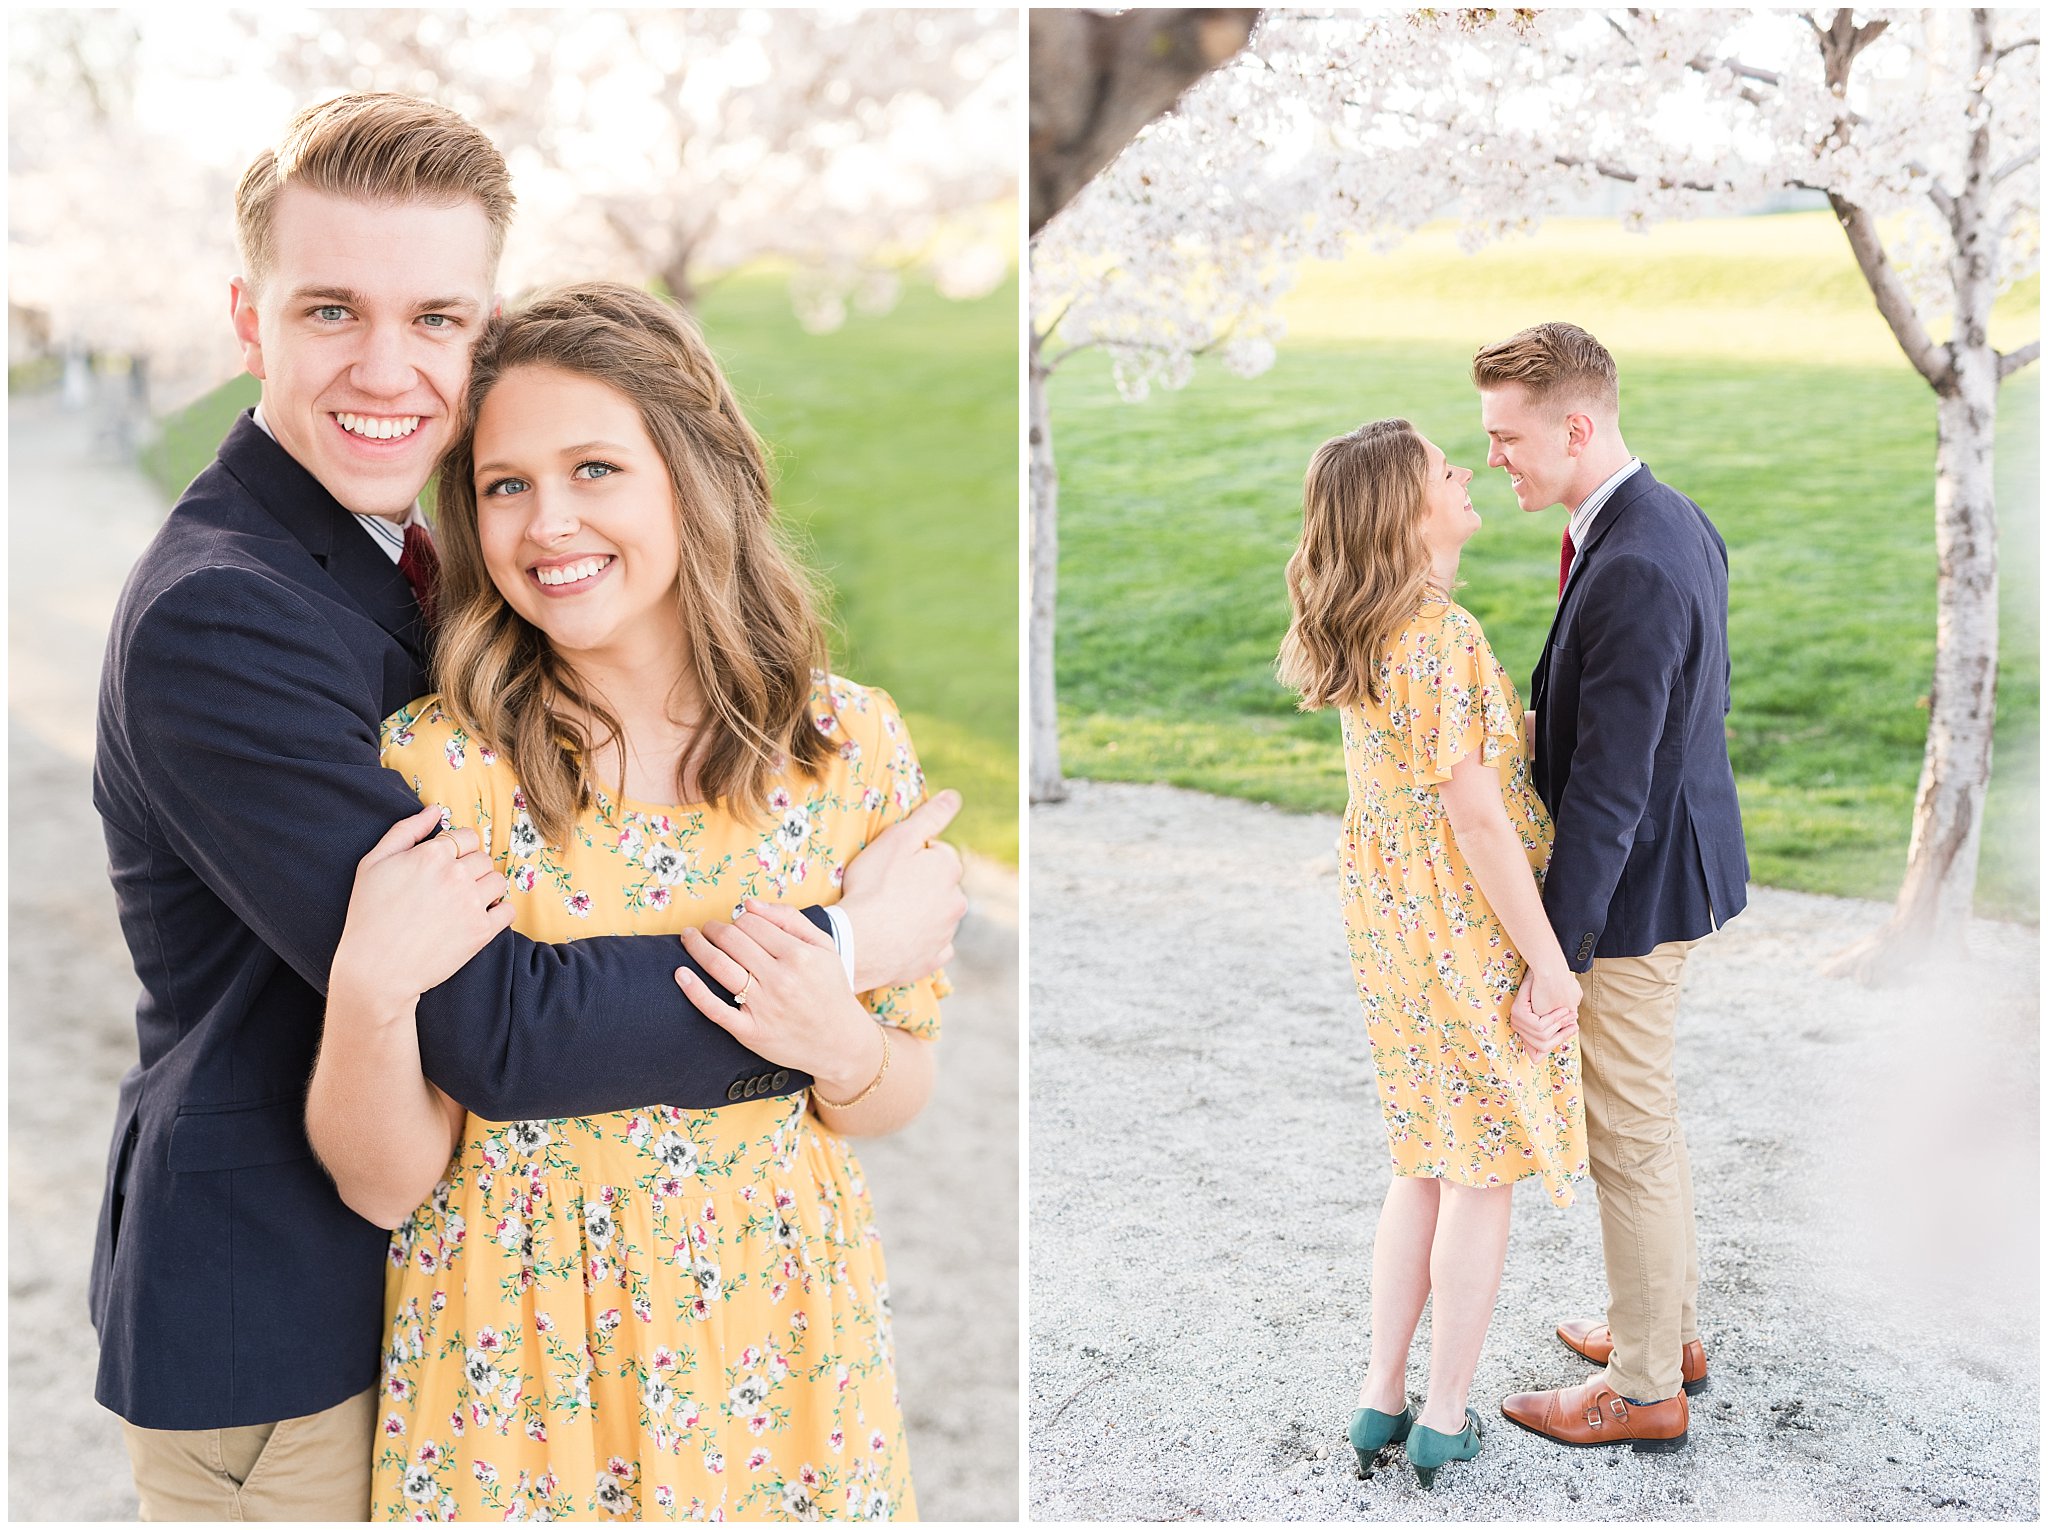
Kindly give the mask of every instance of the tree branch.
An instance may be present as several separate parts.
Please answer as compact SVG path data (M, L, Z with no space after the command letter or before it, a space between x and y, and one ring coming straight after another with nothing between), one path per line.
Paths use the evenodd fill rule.
M1917 313L1902 279L1885 252L1873 218L1862 208L1832 191L1827 194L1879 309L1909 361L1938 393L1944 393L1954 384L1954 365L1948 346L1936 346Z
M2040 352L2040 342L2038 338L2016 350L2000 354L1998 361L1998 376L2001 381L2036 361Z
M1990 176L1990 184L1994 186L2004 181L2007 177L2032 164L2037 162L2041 154L2037 144L2010 159Z
M1713 72L1717 68L1726 70L1738 78L1750 79L1773 86L1782 85L1782 77L1779 73L1748 65L1737 59L1714 59L1703 53L1688 61L1687 67L1695 72L1704 74Z
M1953 195L1945 189L1926 167L1913 162L1907 166L1908 170L1928 177L1927 195L1937 208L1945 222L1953 229L1955 219L1956 207Z
M1993 57L1994 66L2009 56L2030 47L2039 47L2039 37L2028 37L2017 41L1997 50Z
M1589 167L1603 178L1633 184L1641 179L1640 175L1608 162L1590 161L1564 155L1553 156L1553 162L1563 168L1576 168ZM1693 181L1672 181L1659 179L1656 183L1657 187L1664 190L1679 189L1710 193L1722 192L1727 187Z

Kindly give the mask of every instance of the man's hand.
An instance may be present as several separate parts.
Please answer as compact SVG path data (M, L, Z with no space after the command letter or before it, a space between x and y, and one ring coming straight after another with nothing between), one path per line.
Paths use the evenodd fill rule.
M1534 995L1537 985L1534 969L1525 969L1525 975L1511 1009L1511 1026L1531 1060L1536 1061L1567 1043L1578 1031L1576 1002L1539 1012L1534 1008ZM1571 986L1577 988L1575 978Z
M841 908L853 921L856 965L854 987L859 993L913 982L933 972L953 958L953 938L967 905L961 888L962 862L957 850L937 838L953 820L962 802L958 792L948 789L934 795L902 821L888 828L847 864Z

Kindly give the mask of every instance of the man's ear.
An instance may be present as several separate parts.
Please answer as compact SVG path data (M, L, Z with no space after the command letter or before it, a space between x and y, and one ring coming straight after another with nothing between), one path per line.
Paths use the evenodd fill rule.
M490 311L490 317L494 319L502 316L504 306L502 296L494 293L491 300Z
M237 276L231 280L231 321L241 349L246 370L261 381L265 376L256 299L246 278Z
M1583 453L1594 436L1594 423L1588 414L1573 412L1566 415L1568 454L1575 457Z

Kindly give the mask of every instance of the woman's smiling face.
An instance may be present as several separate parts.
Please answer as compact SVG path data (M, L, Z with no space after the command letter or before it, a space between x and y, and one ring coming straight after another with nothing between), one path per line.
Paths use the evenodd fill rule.
M672 479L631 398L604 383L556 368L532 366L509 370L489 391L478 413L473 459L480 547L490 578L508 604L567 658L582 654L631 659L678 646L685 631L677 604L680 540Z

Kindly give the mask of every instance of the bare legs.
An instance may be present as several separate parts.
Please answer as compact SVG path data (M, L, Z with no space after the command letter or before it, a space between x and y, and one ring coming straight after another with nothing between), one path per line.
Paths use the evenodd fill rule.
M1374 1243L1371 1300L1371 1355L1367 1374L1360 1391L1357 1405L1397 1414L1407 1406L1405 1378L1409 1349L1430 1291L1431 1248L1439 1216L1441 1180L1395 1176L1384 1201Z
M1477 1189L1428 1178L1396 1176L1390 1185L1375 1237L1372 1288L1371 1358L1358 1405L1397 1414L1405 1405L1407 1355L1425 1303L1433 1297L1429 1392L1417 1421L1426 1427L1455 1435L1465 1428L1464 1411L1500 1283L1509 1228L1512 1185Z

